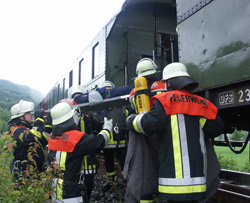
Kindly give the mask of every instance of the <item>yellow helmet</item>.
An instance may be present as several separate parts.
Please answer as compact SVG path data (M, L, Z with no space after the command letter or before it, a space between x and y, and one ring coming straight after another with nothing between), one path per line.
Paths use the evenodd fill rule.
M64 102L56 104L51 110L52 124L53 125L57 125L62 123L68 120L73 117L74 109L71 109L70 105L68 103Z
M11 107L11 120L12 120L21 116L28 112L29 112L33 111L34 107L34 103L32 102L27 101L23 100L20 100L19 103L16 104Z
M136 71L136 75L137 73L138 77L143 77L155 74L157 71L155 70L159 67L154 63L154 61L149 58L144 58L140 60L137 64Z

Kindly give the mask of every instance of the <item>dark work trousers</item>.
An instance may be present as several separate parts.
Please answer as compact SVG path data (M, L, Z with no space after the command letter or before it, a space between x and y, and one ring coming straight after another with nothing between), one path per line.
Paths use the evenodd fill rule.
M111 173L116 171L115 169L114 162L115 154L118 159L120 166L122 172L123 170L126 156L127 148L125 147L120 148L104 149L103 148L105 163L106 173Z

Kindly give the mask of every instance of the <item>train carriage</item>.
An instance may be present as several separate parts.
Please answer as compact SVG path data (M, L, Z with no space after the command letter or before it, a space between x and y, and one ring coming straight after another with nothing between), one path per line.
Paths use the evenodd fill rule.
M48 109L67 96L68 89L73 85L82 85L89 91L101 85L106 80L111 80L118 87L134 83L132 79L136 76L136 64L141 58L148 57L153 59L159 67L160 72L168 63L179 61L185 64L191 76L201 84L194 92L209 99L218 107L220 115L226 124L225 133L233 132L234 128L249 131L250 99L250 37L248 33L250 25L250 2L246 0L237 1L219 0L191 0L187 1L181 0L126 0L120 10L103 28L76 59L74 63L39 104L43 108Z
M133 79L136 75L136 64L141 58L148 57L154 60L159 66L160 71L170 62L178 60L178 48L176 30L176 12L175 1L171 0L156 0L152 1L140 0L126 0L121 9L103 28L76 59L72 66L61 78L54 86L44 99L38 104L46 109L51 108L62 99L67 97L67 90L73 85L82 85L89 91L97 87L100 87L105 80L111 80L118 87L126 85L133 84Z

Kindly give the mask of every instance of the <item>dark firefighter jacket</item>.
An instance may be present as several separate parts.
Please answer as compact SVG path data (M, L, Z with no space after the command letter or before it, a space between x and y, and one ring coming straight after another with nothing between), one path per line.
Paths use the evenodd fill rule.
M184 90L164 92L151 98L151 103L153 106L149 112L141 115L137 115L133 121L133 127L136 131L150 136L154 133L159 134L159 153L158 157L159 161L158 180L158 189L160 198L177 201L192 200L197 200L206 198L206 178L207 170L206 152L204 136L213 137L220 135L222 132L224 125L220 117L217 116L217 109L212 103L205 99L196 95L190 93Z
M48 155L48 160L50 163L54 161L59 164L61 170L63 174L63 179L59 177L53 181L56 187L56 191L53 196L51 200L60 200L63 202L82 202L83 198L81 192L83 183L80 174L85 155L97 153L104 147L106 142L107 142L102 134L103 132L109 138L109 132L106 130L102 130L98 135L90 134L86 134L83 132L77 130L71 129L61 133L59 136L50 136L48 142L48 146L50 151ZM74 128L77 129L77 127ZM54 134L54 128L53 131Z
M16 144L13 149L14 163L13 173L14 172L19 172L25 170L28 163L29 163L27 155L28 155L29 151L34 154L35 153L37 154L33 156L33 158L36 162L37 168L39 171L43 171L45 169L44 166L46 162L46 158L44 149L48 142L48 136L43 132L38 131L36 127L34 127L30 130L32 126L29 124L25 124L20 122L15 125L17 126L12 126L11 129L11 134L12 138L16 141ZM32 151L28 150L33 147L37 148L36 149Z

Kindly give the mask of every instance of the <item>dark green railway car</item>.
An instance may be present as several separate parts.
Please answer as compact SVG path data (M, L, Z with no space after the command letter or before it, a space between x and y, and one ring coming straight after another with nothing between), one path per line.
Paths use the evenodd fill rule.
M40 104L46 109L50 108L62 99L67 97L68 88L74 85L82 85L89 91L97 86L100 87L105 80L111 80L118 87L134 83L132 79L136 76L136 64L141 58L148 57L153 59L162 71L167 64L178 60L178 47L176 29L177 22L176 17L176 8L175 1L171 0L126 0L121 9L103 28L76 59L69 72L62 76L61 78Z
M219 112L226 125L225 132L232 132L235 128L249 131L250 125L250 32L250 0L141 0L126 0L121 9L103 28L77 58L75 62L70 69L55 85L45 98L39 104L46 109L50 108L60 100L67 97L68 88L74 85L83 85L89 92L93 88L100 87L105 80L111 80L118 87L133 83L133 79L136 75L136 64L141 58L148 57L154 60L161 71L168 63L179 61L187 65L190 75L201 84L195 92L209 99L219 108Z
M177 26L179 45L179 61L186 64L189 72L200 84L198 93L205 96L215 104L219 108L219 112L225 122L227 132L233 131L234 127L249 131L250 127L250 44L250 37L249 33L250 29L250 0L244 0L237 1L231 0L206 0L196 1L198 0L189 1L177 0Z

